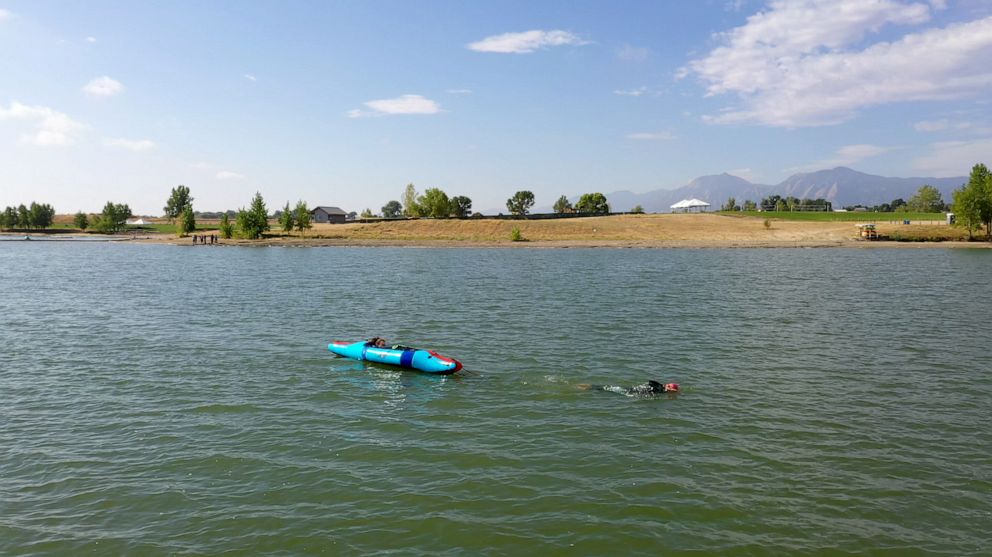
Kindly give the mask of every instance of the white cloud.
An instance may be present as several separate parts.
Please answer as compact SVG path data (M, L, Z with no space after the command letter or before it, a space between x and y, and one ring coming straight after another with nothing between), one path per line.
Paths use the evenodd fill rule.
M28 106L13 100L8 108L0 107L0 121L9 120L21 120L33 123L36 129L33 133L25 134L20 137L20 143L41 146L67 146L75 143L75 133L84 128L84 125L71 119L68 115L43 106Z
M614 90L613 93L617 95L637 97L641 96L647 92L647 86L642 86L635 89L627 90Z
M646 60L649 54L649 49L644 47L635 47L626 43L624 46L616 51L617 58L624 61L635 62L640 62Z
M448 89L445 93L456 95L460 95L471 94L474 92L470 89Z
M384 99L368 101L362 104L372 110L366 111L358 109L352 109L345 114L350 118L355 118L373 116L398 115L404 114L417 115L427 115L439 113L443 111L438 103L418 95L407 94L393 99Z
M913 125L914 129L920 132L936 132L948 130L964 130L974 128L971 122L953 122L949 119L943 118L944 119L917 122Z
M572 33L560 30L531 30L526 32L508 33L487 37L479 41L468 44L467 48L476 52L510 53L518 54L525 53L530 53L540 49L557 46L570 45L582 45L588 43Z
M145 139L141 140L131 140L123 138L118 138L114 139L108 139L104 140L104 145L111 147L115 147L127 149L135 152L149 150L155 147L156 145L153 141Z
M841 166L849 166L859 162L865 159L871 158L891 151L893 149L890 148L867 144L854 144L841 147L836 151L833 157L816 161L804 166L789 168L788 171L796 172L820 170L826 168L833 168Z
M244 175L236 172L224 170L216 173L215 178L218 180L240 180L245 178Z
M652 141L668 141L673 140L677 137L670 132L666 131L660 132L641 132L628 134L626 137L633 140Z
M0 23L2 23L7 20L12 18L13 17L12 13L7 10L4 9L0 9Z
M256 76L252 74L246 74L243 74L243 77L248 80L254 82L258 81L257 80Z
M728 174L742 178L752 182L756 180L757 176L756 172L750 168L740 168L727 171Z
M992 56L992 17L908 34L893 42L878 42L862 48L863 39L889 25L920 25L930 20L931 10L926 4L901 0L774 0L768 10L749 17L746 24L717 36L724 44L679 71L677 77L696 75L707 87L707 96L734 94L741 104L704 119L716 123L755 123L773 126L795 127L836 124L851 118L862 108L896 102L944 100L982 95L992 84L992 69L984 62Z
M92 96L103 97L113 96L119 94L124 91L124 86L119 82L107 76L103 76L91 80L88 84L83 87L83 91Z
M967 176L974 165L980 162L988 163L989 153L992 153L992 136L971 141L956 141L940 142L931 144L929 153L916 159L913 163L914 168L929 176L940 177Z
M85 40L89 43L96 43L97 41L97 39L96 38L92 36L88 36Z

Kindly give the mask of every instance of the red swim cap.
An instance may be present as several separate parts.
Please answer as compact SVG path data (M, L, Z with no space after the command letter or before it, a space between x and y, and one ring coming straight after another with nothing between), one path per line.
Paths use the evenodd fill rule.
M666 391L679 391L679 385L676 383L670 383L664 385Z

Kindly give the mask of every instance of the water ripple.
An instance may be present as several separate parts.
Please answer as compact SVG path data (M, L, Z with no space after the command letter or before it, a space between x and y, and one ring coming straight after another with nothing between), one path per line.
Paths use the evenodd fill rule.
M986 447L992 446L988 344L975 328L992 310L992 291L986 288L989 254L944 250L420 250L347 248L190 250L185 247L11 242L0 248L0 527L1 554L294 554L433 555L562 553L651 555L694 551L721 555L858 553L979 555L986 550L992 480ZM324 347L331 338L358 339L376 334L462 358L471 373L436 378L333 358ZM577 383L632 385L651 378L682 383L681 396L640 399L580 390Z

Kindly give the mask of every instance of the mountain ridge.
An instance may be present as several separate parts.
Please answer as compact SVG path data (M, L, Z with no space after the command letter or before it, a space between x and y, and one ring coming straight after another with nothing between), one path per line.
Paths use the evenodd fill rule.
M832 202L835 208L853 205L874 206L901 198L908 201L922 185L932 185L940 191L945 202L951 202L952 191L968 181L966 176L945 178L923 177L888 177L864 173L847 167L839 166L834 168L804 173L797 173L774 185L758 184L728 173L700 176L683 186L673 189L658 189L642 193L620 190L605 194L612 210L618 212L625 212L639 204L646 212L669 212L671 205L683 199L698 198L711 204L711 209L717 209L733 196L740 205L745 199L760 202L762 198L772 195L789 196L814 199L823 198ZM578 200L579 195L568 197L573 204ZM551 212L548 207L534 212Z

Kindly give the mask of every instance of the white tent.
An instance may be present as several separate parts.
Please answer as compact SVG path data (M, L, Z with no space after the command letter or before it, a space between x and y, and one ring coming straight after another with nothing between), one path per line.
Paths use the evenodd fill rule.
M126 225L140 226L141 225L148 225L153 224L153 223L142 218L138 218L138 219L126 221Z
M685 199L674 204L670 206L671 209L676 210L682 209L685 210L689 210L695 208L701 208L708 207L711 205L704 201L700 200L696 198L690 199Z

